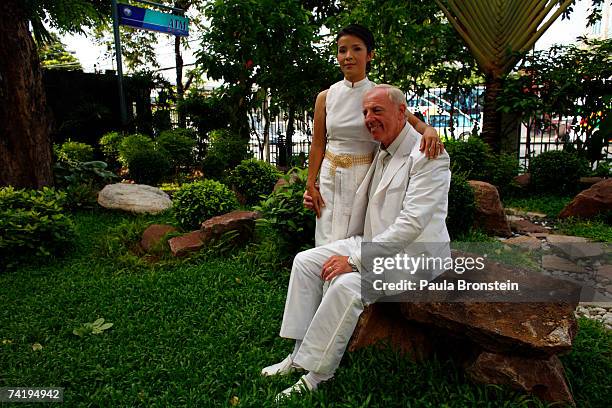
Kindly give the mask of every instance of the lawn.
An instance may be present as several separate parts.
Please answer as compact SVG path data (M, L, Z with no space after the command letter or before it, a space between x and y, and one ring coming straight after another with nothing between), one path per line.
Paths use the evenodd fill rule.
M127 255L121 244L127 237L134 236L147 223L161 218L128 216L105 212L93 212L76 215L78 243L68 256L48 265L28 266L0 274L0 295L4 306L0 311L0 386L53 386L65 388L65 406L146 407L184 406L197 407L237 406L250 407L276 406L274 396L299 378L263 378L258 374L261 367L279 361L293 348L291 343L278 337L289 274L287 269L249 268L243 257L202 256L196 259L164 262L152 267ZM530 397L496 387L470 384L452 361L435 361L416 364L389 350L367 349L346 356L332 384L323 386L320 392L287 402L286 406L383 407L405 406L411 407L521 407L542 405ZM580 407L607 407L612 386L612 335L593 322L581 321L581 329L573 352L563 357L573 391ZM76 336L72 330L101 317L114 326L98 335ZM32 350L37 342L43 349Z

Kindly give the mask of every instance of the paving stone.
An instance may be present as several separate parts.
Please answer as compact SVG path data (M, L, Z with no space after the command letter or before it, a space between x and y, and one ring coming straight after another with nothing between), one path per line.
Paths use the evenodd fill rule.
M542 268L549 270L559 270L569 272L582 273L586 272L584 268L577 264L565 258L560 257L556 255L544 255L542 258Z
M516 246L531 250L540 250L542 242L538 239L530 236L519 236L517 237L510 238L503 241L506 244Z

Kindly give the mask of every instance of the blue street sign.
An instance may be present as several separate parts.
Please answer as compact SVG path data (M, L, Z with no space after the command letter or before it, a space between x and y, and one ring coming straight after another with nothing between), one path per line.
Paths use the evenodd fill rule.
M185 17L177 15L164 13L152 10L125 4L118 4L118 10L119 24L147 30L165 33L177 36L189 36L189 19Z

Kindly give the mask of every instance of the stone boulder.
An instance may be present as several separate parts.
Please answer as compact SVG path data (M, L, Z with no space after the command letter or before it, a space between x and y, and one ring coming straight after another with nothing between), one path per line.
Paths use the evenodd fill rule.
M161 245L163 239L166 234L177 231L177 229L171 225L153 224L148 227L143 233L140 244L143 249L147 252L151 252Z
M146 185L117 183L105 186L98 195L98 203L103 207L109 209L114 209L137 213L144 213L155 214L164 211L172 206L172 202L168 195L158 188Z
M238 242L247 242L252 236L255 225L255 220L260 218L260 213L252 211L242 211L238 210L211 218L202 223L201 230L201 240L205 243L218 238L228 231L238 231Z
M548 402L573 404L573 399L564 377L564 370L556 356L571 349L577 330L575 312L581 287L570 282L512 266L503 265L486 259L484 269L472 275L473 271L460 275L451 270L446 272L435 280L451 280L458 277L478 282L511 281L518 283L520 288L527 287L527 295L522 300L519 295L514 301L488 301L485 294L470 299L447 297L447 301L421 300L415 292L410 292L410 301L395 303L377 303L366 307L357 325L349 346L349 352L369 345L386 343L418 360L427 359L434 351L439 355L452 357L465 367L469 377L476 382L505 385L533 394ZM555 293L554 301L533 301L530 290L534 287L541 288L543 293ZM568 292L572 295L556 302L557 294ZM458 251L453 251L453 257L471 255Z
M506 237L512 236L511 230L505 215L503 207L496 187L488 183L481 181L476 181L470 180L469 183L474 192L476 206L475 221L475 226L482 229L486 232L497 236Z
M606 179L595 184L578 194L559 214L559 218L575 217L582 218L591 218L612 210L612 179Z
M204 245L201 234L199 230L197 230L175 237L171 238L168 242L170 249L172 253L175 257L179 257L187 255L188 253L197 251L201 249Z
M575 404L571 393L565 379L563 364L555 354L549 358L537 359L524 357L483 352L477 358L466 370L469 377L474 381L489 384L508 385L512 388L528 392L545 401L550 401L566 403L571 405Z
M239 210L210 218L203 223L200 230L190 232L168 240L171 251L174 256L182 256L186 255L190 252L198 251L210 242L219 238L228 231L238 231L237 235L232 241L233 244L243 243L249 240L252 236L255 225L255 220L260 217L259 213L251 211L242 211Z
M525 173L514 177L514 181L518 186L522 188L526 188L530 185L531 179L531 174L529 173Z
M416 361L420 361L432 355L433 351L432 343L427 333L414 323L407 320L402 317L397 303L375 303L365 307L356 327L348 347L349 351L353 352L371 345L381 345L383 341L387 341L394 349L408 355Z

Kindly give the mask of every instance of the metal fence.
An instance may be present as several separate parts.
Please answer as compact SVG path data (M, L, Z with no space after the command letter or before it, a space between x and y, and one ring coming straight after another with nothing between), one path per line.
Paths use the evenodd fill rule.
M453 95L442 88L427 89L421 95L406 93L408 109L437 130L441 137L456 139L464 139L475 133L479 134L482 128L484 100L484 86L476 86L471 89L463 90ZM550 118L543 114L538 117L534 117L523 123L516 123L515 128L517 144L517 158L524 169L528 168L530 158L550 150L562 150L567 143L579 148L586 142L585 123L580 116ZM271 164L287 166L306 164L312 138L313 118L307 111L296 116L290 157L286 158L286 138L288 122L288 113L282 110L270 117L269 130L269 160ZM267 158L263 138L265 122L261 108L249 113L251 132L250 149L254 157L263 160ZM601 153L606 160L612 159L611 140L606 140ZM178 114L171 109L171 121L175 127L178 123Z

